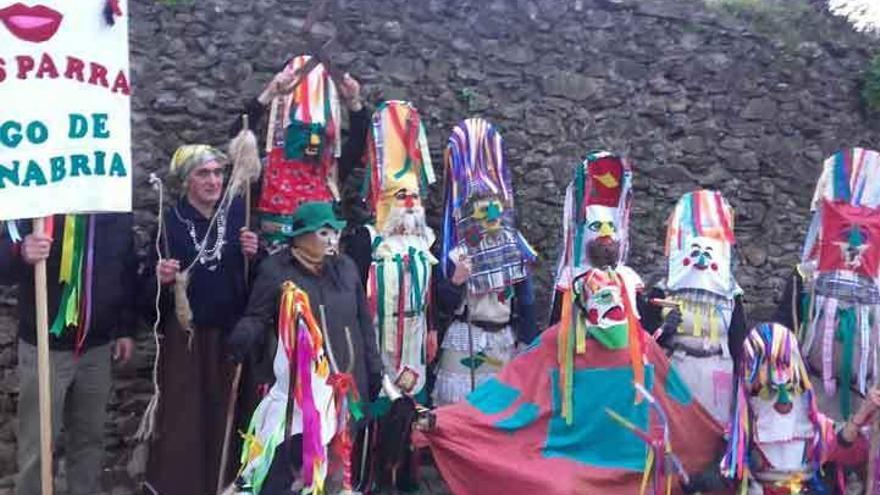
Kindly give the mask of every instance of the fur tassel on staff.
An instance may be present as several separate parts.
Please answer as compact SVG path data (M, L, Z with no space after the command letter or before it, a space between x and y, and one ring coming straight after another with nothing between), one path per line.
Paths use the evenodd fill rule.
M230 142L228 146L229 155L233 165L233 170L229 185L230 195L236 195L241 193L243 189L247 190L252 182L258 179L261 171L261 164L258 151L258 146L256 137L249 127L249 119L245 113L242 117L242 127L240 131Z
M242 127L238 134L231 140L228 146L229 155L233 165L233 170L229 185L230 193L233 197L243 191L245 198L245 228L250 228L251 212L251 184L259 178L262 168L259 156L257 139L249 125L249 119L247 114L242 114ZM244 264L245 283L247 284L249 277L249 260L245 259Z
M248 115L242 114L242 129L230 142L228 146L229 155L233 165L232 175L228 186L230 197L237 195L244 191L245 199L245 228L249 228L251 207L250 194L251 183L259 178L261 166L256 135L250 130ZM242 370L242 364L236 366L228 400L226 420L226 427L222 446L220 467L218 475L217 488L217 494L234 492L234 484L224 489L224 479L227 467L236 404ZM245 283L248 283L249 260L245 257L244 264Z

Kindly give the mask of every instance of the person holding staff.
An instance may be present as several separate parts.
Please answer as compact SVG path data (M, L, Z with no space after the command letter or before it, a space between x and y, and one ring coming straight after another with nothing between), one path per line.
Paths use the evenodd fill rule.
M91 495L99 492L99 476L104 455L103 442L106 408L111 386L111 358L121 364L127 363L133 354L135 324L134 299L136 260L133 248L132 218L130 214L105 213L89 215L59 215L51 218L46 232L31 232L31 221L10 221L8 235L0 238L0 282L18 286L18 367L19 387L17 449L19 473L16 483L16 495L33 495L41 493L40 424L38 392L34 281L34 265L44 260L47 266L47 295L50 331L52 437L54 445L63 426L66 433L66 457L68 492L72 495Z
M244 202L237 197L223 202L224 180L228 160L221 151L206 145L186 145L178 148L171 161L170 180L181 184L182 193L178 201L163 212L164 227L159 244L168 248L161 259L155 260L142 278L143 297L139 299L151 307L147 313L153 318L157 272L159 282L166 287L175 286L175 298L165 291L160 302L163 339L160 350L159 379L161 392L156 426L148 463L146 486L154 493L164 494L189 493L196 494L209 493L216 487L223 440L225 412L233 371L223 347L226 335L242 313L246 299L245 261L257 255L258 244L257 235L246 228ZM188 283L178 286L183 272Z

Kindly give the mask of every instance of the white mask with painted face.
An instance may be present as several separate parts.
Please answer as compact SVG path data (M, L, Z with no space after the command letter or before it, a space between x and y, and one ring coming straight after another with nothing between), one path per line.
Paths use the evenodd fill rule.
M585 222L586 226L585 233L587 244L588 242L601 237L609 237L615 240L619 240L617 221L615 214L617 210L614 208L598 205L589 205L585 211Z
M684 242L682 249L671 252L669 261L668 286L670 290L691 289L705 290L723 296L729 296L735 284L732 280L730 266L730 246L712 238L704 237L692 237Z
M792 410L786 414L779 413L774 407L777 396L773 395L771 399L764 399L760 397L749 397L749 406L756 420L753 433L753 439L774 470L793 471L804 469L804 455L807 442L811 440L815 432L815 428L810 419L806 395L794 396L792 402Z
M336 230L329 227L322 227L315 232L316 236L325 243L326 247L325 255L332 256L339 254L339 231Z

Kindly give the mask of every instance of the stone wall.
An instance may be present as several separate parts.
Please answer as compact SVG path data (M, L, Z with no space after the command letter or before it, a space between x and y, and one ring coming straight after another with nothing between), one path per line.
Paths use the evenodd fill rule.
M869 58L870 41L854 33L845 22L819 12L791 27L800 37L760 35L748 22L708 7L698 0L335 0L315 33L336 38L332 61L362 81L371 104L387 97L413 100L425 119L434 161L439 170L443 145L453 124L470 115L483 115L502 129L514 175L521 228L542 255L537 271L543 315L558 242L563 190L573 167L589 149L610 149L629 155L636 165L631 264L651 281L663 274L663 223L678 195L698 187L719 188L736 208L740 261L737 273L752 318L767 316L799 251L807 222L809 200L822 158L844 146L878 147L879 119L863 114L858 96L859 77ZM135 202L140 241L155 217L156 197L145 182L149 172L164 171L170 154L180 143L205 142L223 145L230 122L246 98L254 96L287 56L305 50L299 35L309 2L258 0L237 3L217 0L179 1L170 6L153 0L132 0L132 69L136 182ZM111 435L106 486L115 493L129 493L136 462L127 471L132 443L127 440L148 397L149 338L143 338L140 361L118 373L108 428ZM16 385L9 299L0 312L0 453L0 494L11 482ZM431 203L436 214L441 189L437 186Z

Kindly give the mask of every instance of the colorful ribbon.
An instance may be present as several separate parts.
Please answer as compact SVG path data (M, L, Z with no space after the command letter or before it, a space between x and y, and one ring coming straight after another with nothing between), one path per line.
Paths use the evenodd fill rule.
M80 320L81 300L83 285L83 270L84 252L93 250L94 236L90 236L87 242L87 230L86 217L79 215L66 215L63 231L62 242L62 254L59 272L59 281L63 286L62 293L57 313L50 330L53 336L60 337L68 326L79 326ZM90 286L90 277L86 284ZM94 225L90 220L89 225Z

